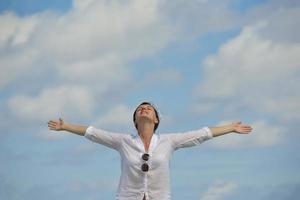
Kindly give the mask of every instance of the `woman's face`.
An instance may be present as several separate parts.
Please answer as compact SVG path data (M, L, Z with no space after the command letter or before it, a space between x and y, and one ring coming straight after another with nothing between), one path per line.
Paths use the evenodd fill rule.
M153 107L150 105L144 104L146 105L141 105L137 108L136 113L136 122L138 125L139 121L144 120L149 120L155 124L156 123L158 123L158 118L157 120L156 115Z

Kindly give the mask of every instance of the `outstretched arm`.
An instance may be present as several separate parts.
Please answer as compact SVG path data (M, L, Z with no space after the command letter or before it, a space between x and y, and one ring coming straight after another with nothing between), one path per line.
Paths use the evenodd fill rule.
M79 135L84 136L85 133L87 128L88 128L87 126L75 125L66 123L60 118L59 117L59 121L50 120L48 123L48 126L50 130L61 131L66 131Z
M252 131L252 127L248 125L244 125L240 122L234 122L234 123L227 125L216 127L211 127L209 128L211 131L213 135L213 137L221 136L222 135L233 132L241 134L248 134Z

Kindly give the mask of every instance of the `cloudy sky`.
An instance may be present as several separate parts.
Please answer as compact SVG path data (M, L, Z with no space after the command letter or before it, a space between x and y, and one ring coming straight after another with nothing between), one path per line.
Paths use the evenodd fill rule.
M59 199L87 200L114 199L120 174L120 161L117 152L70 133L48 131L47 120L62 118L69 123L91 125L111 131L129 134L135 131L131 120L133 111L141 101L152 101L159 109L163 119L157 133L182 132L206 126L211 127L237 121L252 125L254 129L250 135L229 134L208 141L199 146L180 150L175 153L171 162L172 191L174 200L190 199L201 200L283 200L294 200L300 197L300 158L297 146L299 142L300 94L298 87L300 80L300 4L297 0L151 0L82 0L0 0L0 7L0 176L0 199L12 200Z

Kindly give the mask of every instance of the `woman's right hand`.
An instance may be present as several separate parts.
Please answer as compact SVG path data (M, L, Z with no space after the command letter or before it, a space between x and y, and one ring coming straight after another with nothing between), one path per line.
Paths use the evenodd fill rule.
M64 130L63 125L64 127L64 123L63 119L59 118L59 121L56 121L52 120L48 121L48 126L50 130L60 131Z

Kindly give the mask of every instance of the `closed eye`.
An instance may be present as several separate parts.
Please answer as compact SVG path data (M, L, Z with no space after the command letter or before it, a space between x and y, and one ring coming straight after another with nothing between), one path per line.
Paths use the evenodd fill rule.
M152 110L154 109L150 106L146 106L148 107L140 107L136 110L139 111L143 108L148 110Z

